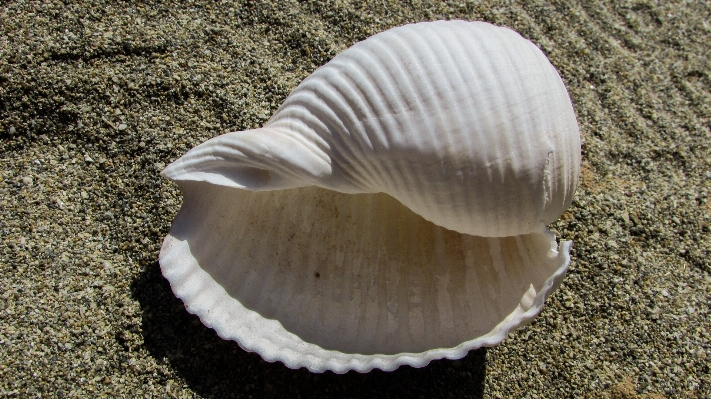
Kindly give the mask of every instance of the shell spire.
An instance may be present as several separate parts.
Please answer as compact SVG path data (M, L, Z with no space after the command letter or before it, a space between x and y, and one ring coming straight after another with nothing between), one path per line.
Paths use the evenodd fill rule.
M277 129L265 127L260 129L229 133L214 138L190 150L187 154L165 168L161 175L174 181L202 181L219 185L255 191L266 191L301 187L315 184L319 178L331 174L330 159L322 150L288 132L284 132Z
M186 198L160 253L161 268L177 296L207 325L269 361L279 360L291 368L306 367L313 371L391 370L403 364L421 367L433 359L463 357L469 349L499 344L509 331L531 320L541 309L545 298L559 286L569 263L570 241L559 244L545 226L557 219L570 204L576 188L580 161L580 136L572 105L559 74L537 47L512 30L481 22L437 21L396 27L356 44L314 72L295 89L263 128L225 134L199 145L165 169L162 175L178 183Z

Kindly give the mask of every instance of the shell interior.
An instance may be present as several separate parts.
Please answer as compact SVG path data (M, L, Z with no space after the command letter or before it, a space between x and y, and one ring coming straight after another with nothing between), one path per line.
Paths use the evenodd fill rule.
M187 308L222 337L237 341L245 350L256 351L269 361L278 360L293 368L304 367L317 372L329 369L339 373L352 369L364 372L376 367L389 371L403 364L420 367L437 358L462 358L470 349L498 344L511 331L539 313L545 297L557 287L564 275L569 261L567 241L558 250L552 233L540 233L504 238L484 238L459 233L434 225L385 194L345 194L314 187L264 192L253 192L200 182L181 182L185 200L160 254L161 270Z

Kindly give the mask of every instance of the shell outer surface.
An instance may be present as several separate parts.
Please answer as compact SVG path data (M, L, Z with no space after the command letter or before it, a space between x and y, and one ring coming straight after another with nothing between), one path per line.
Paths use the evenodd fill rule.
M570 242L556 243L555 236L544 228L569 206L576 187L580 160L580 136L570 100L559 74L537 47L513 31L481 22L439 21L396 27L355 45L304 79L263 128L220 136L203 143L166 168L163 175L179 183L185 200L160 253L161 270L187 309L224 338L237 341L243 349L257 352L267 361L280 361L292 368L305 367L314 372L392 370L404 364L420 368L436 358L461 358L471 349L499 344L510 331L528 322L540 312L545 299L560 285L568 266Z
M347 193L385 192L426 219L451 230L479 236L502 237L537 232L557 219L570 204L577 185L580 160L580 136L573 108L561 78L540 49L514 31L482 22L436 21L393 28L354 45L306 78L289 96L263 129L228 134L208 141L168 167L164 174L174 180L199 180L254 190L267 190L312 185Z

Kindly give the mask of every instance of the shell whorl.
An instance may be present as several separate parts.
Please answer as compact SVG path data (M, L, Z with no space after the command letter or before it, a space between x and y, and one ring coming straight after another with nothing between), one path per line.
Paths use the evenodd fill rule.
M257 167L271 172L266 186L245 186L257 190L314 185L346 193L385 192L431 222L462 233L491 237L513 236L541 231L570 205L577 183L580 148L579 131L571 103L561 78L542 52L532 43L511 30L481 22L441 21L402 26L383 32L351 47L309 76L292 93L264 127L252 132L275 144L249 154L249 162L262 162ZM239 132L230 145L240 147L247 132ZM165 173L170 179L181 180L176 174Z

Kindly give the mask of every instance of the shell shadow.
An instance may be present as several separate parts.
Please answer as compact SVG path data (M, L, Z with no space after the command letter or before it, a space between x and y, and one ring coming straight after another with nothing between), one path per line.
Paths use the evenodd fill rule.
M153 262L134 280L131 287L134 298L139 301L143 313L142 326L145 347L159 363L167 364L187 383L189 388L201 396L218 398L259 397L281 397L306 398L333 397L356 398L365 397L400 398L437 397L482 398L486 374L486 348L476 349L460 360L437 360L420 369L404 366L392 372L376 370L363 375L353 371L340 376L333 373L314 374L304 369L292 370L279 363L267 363L256 354L243 351L236 342L223 340L212 330L204 326L197 316L188 313L179 299L174 296L167 280L162 276L158 262Z

